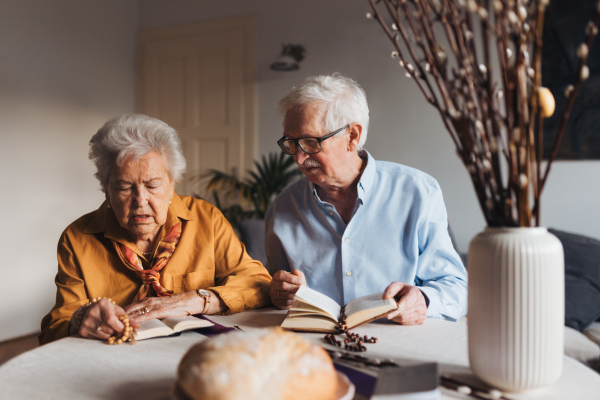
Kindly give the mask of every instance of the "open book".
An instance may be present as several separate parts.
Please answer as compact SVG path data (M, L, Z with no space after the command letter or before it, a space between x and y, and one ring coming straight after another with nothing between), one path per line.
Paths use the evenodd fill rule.
M342 310L346 316L346 324L349 329L374 320L386 315L391 311L397 309L397 302L393 299L382 299L383 293L377 293L361 297L353 300L343 307L327 296L302 285L296 293L294 302L281 326L285 329L297 331L318 332L335 332L340 326L339 319Z
M186 316L184 317L171 317L160 320L158 319L154 319L141 322L140 327L137 331L136 340L142 340L157 337L168 336L180 332L188 330L213 326L214 324L207 320L198 318L191 316Z

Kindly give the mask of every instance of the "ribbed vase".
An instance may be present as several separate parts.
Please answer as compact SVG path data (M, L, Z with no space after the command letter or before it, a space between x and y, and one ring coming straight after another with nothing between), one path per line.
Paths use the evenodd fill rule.
M508 391L517 392L550 385L558 380L561 374L564 349L564 262L563 249L559 240L544 228L487 228L470 242L468 257L469 296L468 303L468 336L470 364L475 375L490 385Z

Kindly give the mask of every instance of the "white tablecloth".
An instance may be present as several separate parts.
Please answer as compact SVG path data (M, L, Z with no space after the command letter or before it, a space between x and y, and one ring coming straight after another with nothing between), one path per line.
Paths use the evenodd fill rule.
M23 354L0 367L0 399L128 399L169 399L170 390L175 380L177 366L184 353L194 344L207 338L194 332L188 332L176 337L152 339L139 342L135 345L110 346L103 342L72 337L63 339ZM368 345L367 357L390 358L396 361L433 361L438 363L440 372L467 379L475 379L469 369L467 346L467 328L464 324L428 319L424 325L408 327L382 321L377 321L355 329L358 334L379 337L379 343ZM505 394L512 399L600 399L600 375L573 359L565 356L563 373L559 382L551 387L520 394ZM280 325L286 312L272 309L264 309L228 316L209 316L214 322L230 327L237 323L244 330ZM308 339L323 345L322 334L302 334ZM462 398L444 389L441 397L449 399Z

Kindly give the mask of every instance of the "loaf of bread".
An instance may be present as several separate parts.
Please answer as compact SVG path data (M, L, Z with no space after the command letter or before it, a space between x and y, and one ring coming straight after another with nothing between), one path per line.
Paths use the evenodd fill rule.
M233 332L211 339L207 339L191 348L183 357L178 368L178 381L175 390L193 400L307 400L335 400L338 382L332 362L328 354L320 347L307 341L299 335L277 328L256 330L249 332Z

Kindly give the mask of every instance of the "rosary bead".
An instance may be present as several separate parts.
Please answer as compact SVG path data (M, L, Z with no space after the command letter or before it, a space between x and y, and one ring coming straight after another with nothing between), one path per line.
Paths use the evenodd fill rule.
M135 332L129 323L129 319L126 313L119 315L119 320L121 320L125 327L121 334L116 334L108 338L108 344L120 344L129 340L135 343Z

